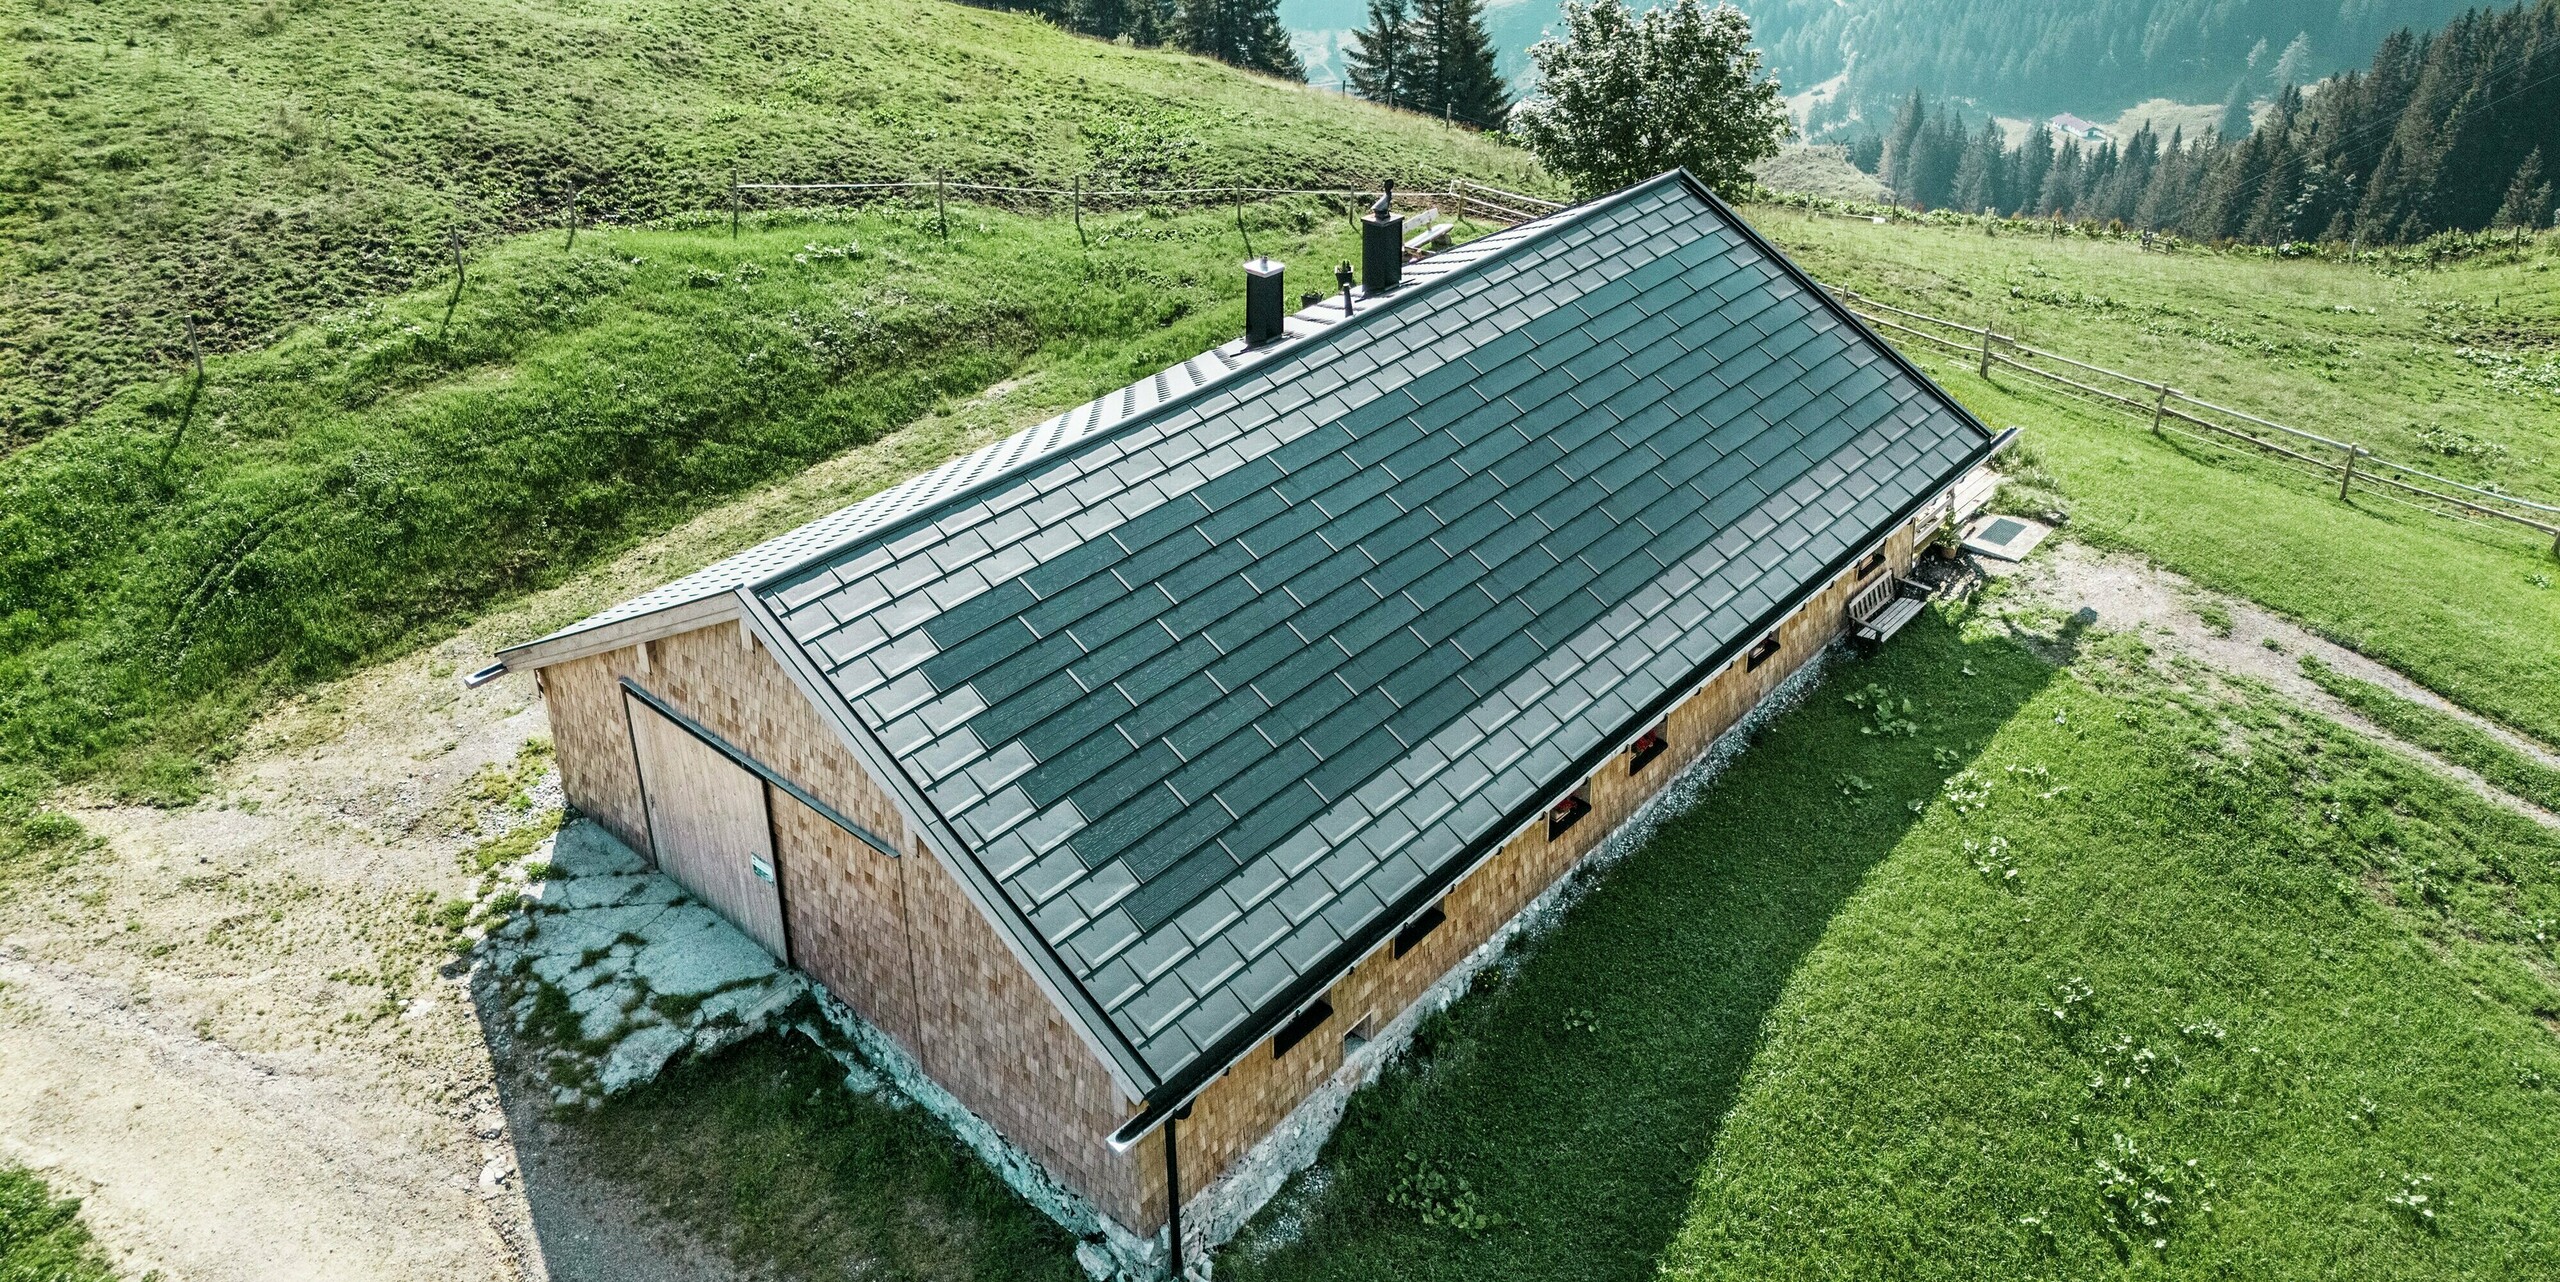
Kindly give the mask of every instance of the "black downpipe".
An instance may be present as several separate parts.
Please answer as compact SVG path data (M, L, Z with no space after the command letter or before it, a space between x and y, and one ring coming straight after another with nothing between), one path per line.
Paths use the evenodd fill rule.
M1177 1151L1177 1133L1179 1114L1167 1118L1164 1126L1165 1144L1165 1161L1169 1200L1169 1238L1171 1277L1177 1282L1181 1282L1184 1268L1182 1227L1180 1215L1182 1200Z

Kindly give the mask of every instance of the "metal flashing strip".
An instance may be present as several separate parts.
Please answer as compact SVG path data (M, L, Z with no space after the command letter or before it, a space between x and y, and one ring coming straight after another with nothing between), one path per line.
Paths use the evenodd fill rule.
M1126 1151L1198 1096L1259 1043L1336 984L1411 917L1450 892L1553 804L1620 750L1618 746L1647 729L1739 657L1748 644L1771 632L1843 572L1872 544L1862 539L1774 606L1763 617L1632 718L1618 733L1610 735L1477 839L1438 872L1425 877L1401 899L1374 918L1371 928L1345 939L1324 960L1186 1068L1170 1076L1106 1142L1116 1151ZM1942 494L1947 486L1993 455L2001 444L1985 429L1983 444L1875 528L1888 534ZM1945 392L1924 379L1922 384L1944 398ZM1964 421L1980 426L1968 413Z
M881 854L894 859L901 855L894 843L849 818L773 768L761 762L674 707L626 675L618 680L624 691L687 732Z

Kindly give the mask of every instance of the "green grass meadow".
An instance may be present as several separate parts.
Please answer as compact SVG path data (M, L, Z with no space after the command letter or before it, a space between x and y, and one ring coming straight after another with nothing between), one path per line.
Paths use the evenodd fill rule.
M1761 227L1819 278L1916 310L2020 335L2036 345L2139 375L2168 378L2181 390L2309 430L2360 441L2386 456L2469 482L2560 503L2560 239L2431 270L2281 260L2245 253L2145 253L2129 243L1846 222L1760 209ZM1972 362L1909 344L1927 370L1992 425L2024 425L2027 455L2066 501L2075 537L2139 552L2202 584L2267 605L2481 713L2550 744L2560 740L2560 568L2549 541L2522 528L2433 517L2366 492L2342 504L2334 486L2231 451L2151 434L2139 416L2091 405L2014 370L1976 378Z
M2560 1010L2546 926L2560 910L2560 840L2332 727L2261 699L2163 678L2121 637L2058 669L2004 635L2014 622L2065 648L2088 641L2066 622L2002 617L1916 624L1874 661L1848 664L1769 730L1695 806L1602 878L1557 927L1427 1028L1412 1055L1356 1101L1316 1174L1296 1181L1219 1265L1240 1278L2533 1277L2560 1269L2560 1050L2540 1023Z
M1085 1275L1072 1259L1073 1238L1018 1198L928 1114L846 1090L840 1065L794 1035L757 1037L711 1062L688 1062L607 1110L578 1118L567 1129L581 1160L599 1170L620 1172L650 1206L723 1250L753 1276L795 1282L877 1277L955 1282L1079 1282Z
M130 389L75 427L0 459L0 764L58 779L94 778L130 797L184 799L203 764L228 752L240 725L273 695L390 652L741 492L932 417L1003 379L1032 379L1009 411L1021 417L1073 404L1221 342L1241 330L1241 242L1232 213L1094 215L1082 240L1071 222L953 206L948 241L929 206L751 221L738 241L719 230L597 230L567 249L561 236L520 237L482 263L447 323L448 290L424 290L327 316L269 349L213 361L201 390L182 377ZM1348 253L1349 223L1318 203L1252 207L1257 249L1306 264Z
M2405 698L2373 683L2348 676L2306 654L2299 665L2309 679L2396 738L2426 751L2440 760L2468 769L2494 788L2560 815L2560 771L2452 713Z
M24 0L0 45L0 450L79 420L121 388L182 363L189 312L214 352L261 347L299 321L448 274L447 235L460 232L476 256L505 233L562 224L574 182L585 217L623 222L726 206L729 182L967 178L998 184L1362 186L1392 175L1413 189L1458 173L1508 186L1535 180L1526 154L1433 121L1164 51L1127 49L1065 33L1035 18L931 0L735 0L709 5L650 0L600 7L544 0L260 0Z
M79 1200L56 1197L41 1176L20 1166L0 1164L0 1282L115 1282L116 1273L79 1218Z
M1073 38L1035 19L926 0L624 5L26 0L0 52L0 698L0 892L96 847L56 806L66 790L183 805L276 698L404 651L705 515L661 560L687 569L858 494L788 492L813 466L881 454L860 484L878 485L1206 349L1241 331L1236 211L1002 209L916 200L834 209L751 209L730 238L728 180L953 176L1025 184L1541 182L1524 154L1491 139L1184 57ZM1924 617L1875 659L1842 663L1707 791L1421 1033L1301 1176L1217 1263L1245 1279L2526 1278L2560 1276L2560 837L2269 695L2158 659L2130 638L2025 611L1997 594ZM2140 374L2475 484L2560 498L2560 238L2444 264L2322 261L1803 216L1760 206L1758 226L1824 281ZM2560 561L2527 533L2435 518L2189 441L1957 358L1913 354L1989 424L2026 427L2003 501L2300 621L2527 737L2560 743ZM672 1077L571 1126L592 1159L757 1276L1074 1277L1070 1244L918 1113L850 1094L823 1055L766 1039ZM2495 736L2330 672L2327 688L2400 736L2547 806L2560 783ZM30 1175L0 1168L0 1279L106 1276L76 1219ZM1315 288L1354 251L1342 206L1297 198L1245 207L1254 242ZM210 359L200 385L180 365L184 314L203 322ZM559 226L574 182L589 225L569 247ZM469 250L459 297L443 245L459 231Z

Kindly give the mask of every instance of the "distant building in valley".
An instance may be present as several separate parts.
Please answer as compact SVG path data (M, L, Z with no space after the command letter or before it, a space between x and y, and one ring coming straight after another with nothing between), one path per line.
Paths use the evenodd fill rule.
M2049 125L2057 134L2083 141L2098 142L2107 140L2108 134L2102 127L2070 113L2062 113L2050 118Z

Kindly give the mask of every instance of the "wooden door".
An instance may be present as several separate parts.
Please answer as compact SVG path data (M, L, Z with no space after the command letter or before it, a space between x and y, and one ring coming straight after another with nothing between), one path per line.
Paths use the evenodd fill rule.
M765 782L725 754L639 700L625 698L641 779L652 852L662 870L780 959L788 960Z

